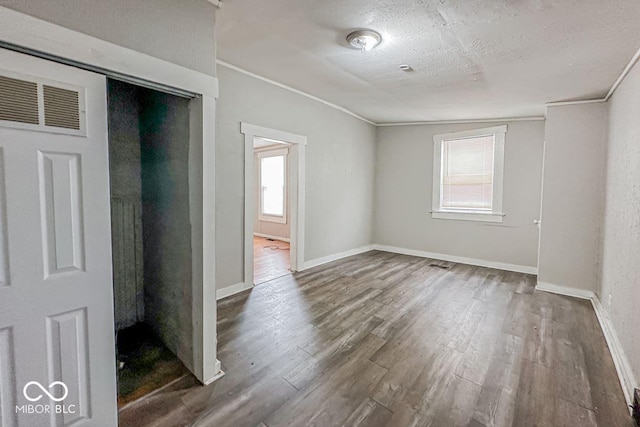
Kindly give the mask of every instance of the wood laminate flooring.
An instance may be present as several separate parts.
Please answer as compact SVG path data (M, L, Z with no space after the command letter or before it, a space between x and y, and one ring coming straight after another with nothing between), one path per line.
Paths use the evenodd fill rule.
M259 426L263 427L298 426L518 426L632 426L610 354L590 302L533 290L536 276L374 251L273 280L250 291L221 301L218 306L218 356L227 375L207 387L199 385L190 375L120 413L122 426Z
M290 269L290 243L276 240L270 240L262 237L254 236L253 247L254 245L254 284L260 284L291 273Z

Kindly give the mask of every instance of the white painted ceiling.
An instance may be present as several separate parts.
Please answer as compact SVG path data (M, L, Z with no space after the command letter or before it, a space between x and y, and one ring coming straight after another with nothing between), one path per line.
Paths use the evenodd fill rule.
M640 45L640 0L274 0L223 0L217 19L218 58L233 65L336 104L377 123L543 116L545 102L603 98ZM349 31L361 28L373 29L382 34L383 42L371 52L364 53L348 47L345 38ZM398 69L399 64L409 64L415 71L407 73Z

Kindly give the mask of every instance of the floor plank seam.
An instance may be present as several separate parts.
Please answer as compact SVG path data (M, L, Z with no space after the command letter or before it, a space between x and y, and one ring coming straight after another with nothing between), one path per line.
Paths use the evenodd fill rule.
M394 412L392 409L381 403L379 401L372 397L371 396L367 396L368 398L377 404L386 409L393 414Z
M290 382L284 377L281 377L283 380L297 391L298 391L298 392L302 390L302 389L297 387Z

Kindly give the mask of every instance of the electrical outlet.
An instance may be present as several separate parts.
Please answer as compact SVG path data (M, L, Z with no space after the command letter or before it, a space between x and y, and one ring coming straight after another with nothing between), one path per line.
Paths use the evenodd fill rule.
M640 389L636 389L635 388L634 393L633 415L632 416L637 426L640 426Z

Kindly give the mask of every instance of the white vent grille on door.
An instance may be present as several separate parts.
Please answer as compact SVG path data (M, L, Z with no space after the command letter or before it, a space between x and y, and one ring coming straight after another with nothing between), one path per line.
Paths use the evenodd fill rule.
M51 86L43 85L44 104L45 126L49 126L70 129L80 130L80 116L79 95L77 91L69 90Z
M38 100L38 90L37 83L28 81L20 80L3 76L0 76L0 120L38 125L39 123Z
M80 136L86 136L85 89L82 87L44 79L7 70L0 70L0 126L25 130Z

